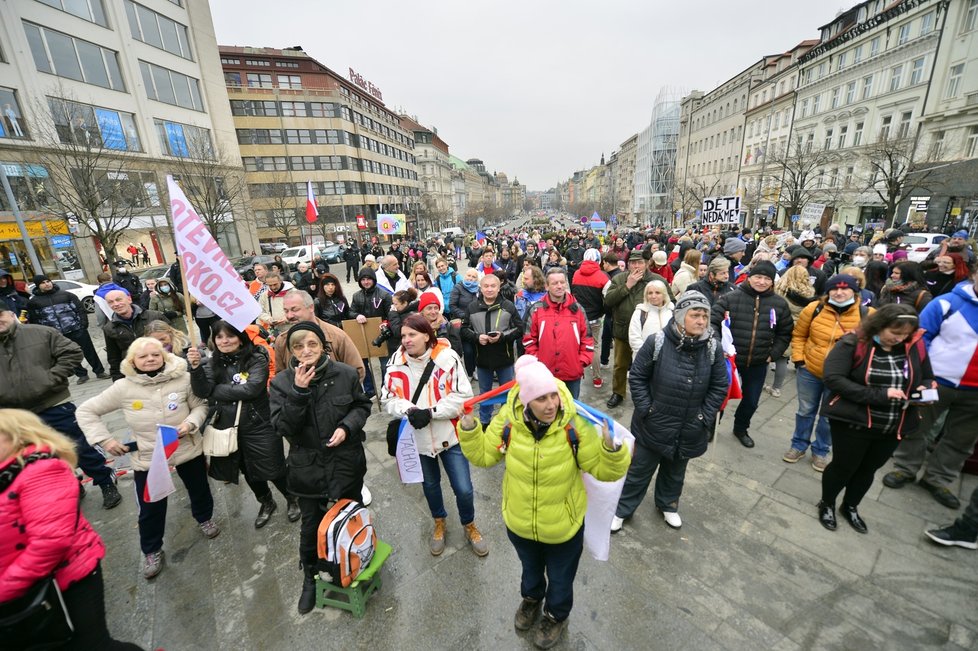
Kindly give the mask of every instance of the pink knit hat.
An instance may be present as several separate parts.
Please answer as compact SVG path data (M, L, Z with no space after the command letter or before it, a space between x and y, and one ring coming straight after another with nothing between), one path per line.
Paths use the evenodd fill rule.
M520 357L515 364L515 378L519 386L519 398L524 405L528 405L531 401L544 395L558 391L557 382L550 370L534 356L526 354Z

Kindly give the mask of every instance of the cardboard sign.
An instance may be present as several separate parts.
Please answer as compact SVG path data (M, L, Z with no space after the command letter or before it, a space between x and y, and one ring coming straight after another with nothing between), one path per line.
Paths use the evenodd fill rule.
M363 326L354 319L346 320L341 322L344 331L352 340L357 349L359 355L363 359L378 357L385 357L389 355L386 342L378 347L370 345L380 334L380 326L383 321L381 317L369 317Z
M723 225L727 224L734 225L739 224L740 220L740 196L728 196L722 197L705 198L701 215L701 226Z

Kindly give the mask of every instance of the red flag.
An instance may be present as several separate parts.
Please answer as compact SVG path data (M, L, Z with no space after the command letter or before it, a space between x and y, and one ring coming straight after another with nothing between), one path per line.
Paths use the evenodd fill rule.
M307 222L311 224L316 222L318 217L318 208L311 184L311 181L307 181L307 194L306 217Z

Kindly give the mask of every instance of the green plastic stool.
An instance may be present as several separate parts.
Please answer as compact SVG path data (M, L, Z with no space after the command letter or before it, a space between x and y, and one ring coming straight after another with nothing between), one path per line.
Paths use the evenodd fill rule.
M380 570L392 551L391 546L378 539L376 548L372 561L349 587L344 588L320 579L317 574L316 583L316 606L320 608L330 606L350 611L356 618L362 618L365 614L367 599L382 586Z

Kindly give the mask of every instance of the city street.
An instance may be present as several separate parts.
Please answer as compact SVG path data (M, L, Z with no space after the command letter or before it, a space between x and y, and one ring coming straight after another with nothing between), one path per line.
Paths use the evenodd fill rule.
M752 431L758 446L748 451L730 434L731 408L718 428L717 440L704 457L691 462L680 509L685 525L678 531L667 528L648 497L621 533L613 536L610 561L597 562L585 553L577 579L575 606L562 648L587 649L896 649L973 649L977 647L978 555L963 549L936 547L922 535L925 528L949 523L956 515L916 486L888 490L877 480L860 509L871 531L862 536L842 522L836 532L825 531L815 519L820 477L807 462L790 465L780 459L789 442L796 403L792 376L779 400L764 395ZM476 494L476 520L492 550L487 558L476 558L466 544L445 482L449 511L448 548L440 558L431 557L426 544L431 522L420 485L401 486L383 438L387 417L375 411L367 425L368 475L377 532L394 550L382 571L383 587L369 602L362 621L341 610L325 609L301 617L295 610L302 576L297 565L298 524L287 523L283 498L270 524L257 532L252 525L259 507L247 486L212 483L221 535L208 542L196 528L182 484L170 501L165 547L167 566L155 581L142 579L132 480L122 478L123 505L104 512L97 489L83 503L84 512L106 542L105 575L109 627L115 637L138 643L148 649L268 649L355 648L359 649L532 648L532 637L515 633L512 617L519 602L519 562L506 536L500 513L501 468L472 470ZM586 382L581 399L603 409L611 388L595 390ZM71 390L77 403L102 391L109 382L93 381ZM954 491L966 502L978 479L966 474ZM627 402L612 413L627 426L630 412ZM122 435L125 427L117 414L108 424ZM355 287L344 283L348 298Z

